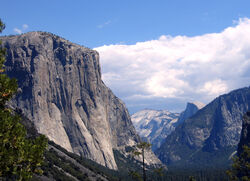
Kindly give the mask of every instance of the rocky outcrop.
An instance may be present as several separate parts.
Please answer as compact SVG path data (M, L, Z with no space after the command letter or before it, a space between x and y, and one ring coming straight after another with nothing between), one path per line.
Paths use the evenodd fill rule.
M162 142L175 128L179 117L179 113L172 113L166 110L142 110L132 115L131 118L136 130L143 140L144 139L145 139L152 144L152 149L153 151L160 147L160 146Z
M43 181L54 181L59 179L62 180L73 180L77 181L80 180L99 181L101 180L106 181L110 180L108 177L109 174L104 173L100 174L100 170L96 169L101 167L100 165L92 161L83 158L73 153L68 152L60 146L51 141L48 141L48 145L45 151L44 156L44 164L42 168L43 173L38 175L34 174L32 180ZM18 109L14 111L21 117L20 123L26 128L27 132L27 137L33 139L40 135L37 130L33 122L23 115L22 110ZM70 167L72 169L67 169Z
M154 151L158 149L167 137L169 135L174 131L177 126L185 120L192 116L200 109L205 106L203 104L198 102L193 102L195 103L187 103L186 109L180 114L178 113L172 113L166 110L148 110L150 109L143 110L133 114L131 117L133 123L137 132L138 132L142 139L145 139L152 144L152 150Z
M7 52L5 68L8 76L17 78L19 86L18 93L11 103L13 107L20 108L27 117L32 120L40 133L44 134L51 140L60 145L69 151L82 155L112 169L118 169L114 158L113 149L122 149L127 145L133 145L139 142L139 138L133 126L126 108L122 101L113 94L110 89L106 87L101 79L101 72L98 52L72 43L53 34L42 32L31 32L17 36L0 37ZM153 163L159 163L159 160L155 159Z
M188 102L185 109L180 115L178 121L178 123L181 123L195 114L197 111L205 106L203 103L197 102Z
M229 157L235 150L239 142L242 125L242 117L245 112L250 109L250 87L233 91L228 94L220 96L199 111L193 116L185 121L177 127L156 152L161 161L169 165L180 164L190 167L192 165L213 165L226 163Z
M238 149L237 151L239 156L243 151L243 146L245 145L249 147L250 147L250 111L249 111L243 116L242 127L241 136L240 141L238 145Z

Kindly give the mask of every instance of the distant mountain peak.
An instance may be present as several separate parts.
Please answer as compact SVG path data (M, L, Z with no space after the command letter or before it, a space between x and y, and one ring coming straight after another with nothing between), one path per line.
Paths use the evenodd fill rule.
M194 115L196 112L204 107L204 104L200 102L196 101L194 102L188 102L184 111L181 113L179 118L178 121L180 123L184 121Z
M153 151L160 147L162 143L173 130L181 123L195 114L198 110L204 106L204 104L199 102L188 102L186 106L186 108L181 114L177 113L173 113L167 110L161 110L145 109L135 113L131 116L132 121L136 129L136 130L142 138L147 140L151 142Z
M187 105L189 104L194 105L199 109L201 109L206 105L198 101L193 101L195 102L188 102Z
M204 107L191 117L188 119L184 119L183 123L176 128L156 152L161 161L168 165L176 165L187 168L203 166L214 167L219 166L221 167L228 166L229 161L228 159L233 152L236 151L237 144L239 143L242 126L242 117L244 113L250 109L250 88L246 88L238 89L222 95L218 97Z

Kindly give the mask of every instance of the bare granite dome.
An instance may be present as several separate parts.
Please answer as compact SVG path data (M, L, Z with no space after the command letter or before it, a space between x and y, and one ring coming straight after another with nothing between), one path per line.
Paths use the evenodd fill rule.
M240 138L242 126L242 117L250 108L250 87L239 89L220 96L198 111L192 116L177 127L156 152L163 163L168 164L176 165L188 168L192 166L201 166L205 167L205 165L210 167L222 166L226 166L230 162L229 158L232 153L236 151Z

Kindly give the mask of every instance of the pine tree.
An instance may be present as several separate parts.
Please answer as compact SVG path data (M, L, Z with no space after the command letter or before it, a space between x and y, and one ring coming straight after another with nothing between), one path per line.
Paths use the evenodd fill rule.
M16 92L18 87L17 85L17 81L8 77L5 73L4 69L5 55L5 49L0 47L0 180L27 180L31 179L34 173L40 173L43 171L39 168L43 161L43 155L47 145L47 138L43 135L40 136L34 139L28 139L26 130L24 126L20 123L21 117L17 113L6 106L6 102L9 101ZM0 34L5 27L0 18Z
M146 175L145 160L145 151L149 149L150 149L151 145L151 144L146 142L142 142L137 145L137 149L133 151L133 155L135 156L139 156L142 155L143 171L143 181L146 181ZM137 150L138 148L139 150L139 151Z
M249 181L250 179L250 148L248 146L244 145L243 147L243 151L241 152L239 156L235 156L233 159L232 169L228 170L227 172L228 176L229 174L230 180L238 181Z

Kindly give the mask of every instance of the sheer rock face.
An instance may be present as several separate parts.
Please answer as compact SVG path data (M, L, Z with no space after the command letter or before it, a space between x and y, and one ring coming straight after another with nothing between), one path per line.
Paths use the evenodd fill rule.
M159 148L164 139L173 131L178 123L177 121L179 116L179 113L172 113L166 110L143 110L138 112L137 112L131 116L131 118L136 130L143 140L144 139L145 139L152 144L152 150L154 151L158 148Z
M180 115L178 121L178 123L180 123L184 121L192 116L199 110L204 107L204 104L199 102L188 102L186 106L186 108Z
M228 94L223 95L217 98L199 111L193 116L185 121L177 127L156 152L162 162L168 164L174 164L178 162L189 164L195 164L201 160L204 153L214 155L216 158L216 153L221 153L223 149L226 154L222 154L227 159L232 152L226 152L232 148L236 147L239 142L242 126L242 117L245 112L250 109L250 87L244 88L233 91ZM213 165L211 158L207 162L211 161Z
M240 155L243 151L243 146L245 145L249 147L250 147L250 111L249 111L243 116L242 127L241 136L240 141L238 147L238 155Z
M113 149L118 149L128 145L134 145L140 140L136 133L125 105L105 86L101 79L101 72L99 62L99 56L96 51L77 45L50 33L40 32L31 32L17 36L0 37L7 52L5 68L8 76L18 78L19 89L15 99L11 101L12 106L20 108L27 117L34 122L36 127L40 133L47 135L49 139L60 145L69 151L82 155L112 169L118 169L113 154ZM161 163L156 158L154 162Z
M196 112L204 106L203 104L198 102L190 103L188 101L186 108L181 114L177 113L172 113L166 110L152 110L148 109L137 112L131 116L131 118L136 130L142 138L147 140L148 141L152 144L152 150L155 151L158 149L167 137L169 135L173 132L178 125L195 114Z

